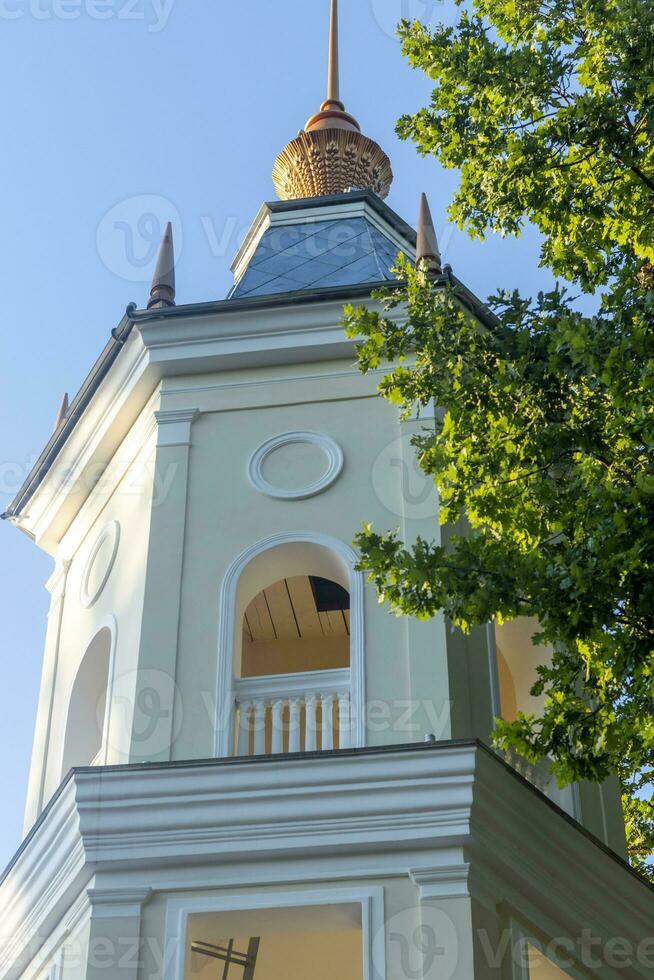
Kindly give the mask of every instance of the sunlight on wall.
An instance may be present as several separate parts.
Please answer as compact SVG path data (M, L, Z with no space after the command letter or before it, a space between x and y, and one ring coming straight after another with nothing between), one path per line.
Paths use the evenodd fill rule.
M529 945L529 980L569 980L569 974L566 973L556 965L534 946Z
M533 697L530 692L538 677L536 668L539 664L548 662L552 655L552 648L548 646L535 646L532 641L532 637L539 629L537 620L529 618L520 618L495 627L497 667L502 717L508 721L514 721L519 711L529 714L537 714L543 709L544 697Z

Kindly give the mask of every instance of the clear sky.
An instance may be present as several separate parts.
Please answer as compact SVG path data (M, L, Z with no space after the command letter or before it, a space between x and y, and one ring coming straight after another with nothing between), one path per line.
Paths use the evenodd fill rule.
M242 236L263 201L274 197L270 174L275 156L325 99L328 0L0 0L0 269L2 352L0 363L0 510L4 510L49 436L63 391L75 393L131 300L144 306L156 244L164 221L174 217L178 227L178 303L223 299L231 283L229 266ZM447 263L482 298L501 286L533 291L550 282L538 267L538 242L533 232L515 240L475 243L445 223L445 210L458 179L395 138L393 125L400 114L418 108L429 97L430 83L404 63L392 28L402 15L446 19L454 15L452 0L341 0L342 97L368 134L391 156L396 178L388 203L405 219L415 224L420 190L428 191ZM15 528L0 526L0 657L0 786L0 867L6 863L19 843L46 624L47 596L44 587L53 563Z

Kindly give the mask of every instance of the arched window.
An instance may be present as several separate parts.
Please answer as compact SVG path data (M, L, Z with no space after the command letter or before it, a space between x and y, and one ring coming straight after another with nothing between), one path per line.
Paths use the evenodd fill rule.
M62 779L72 767L80 767L104 763L105 735L113 637L110 628L104 627L97 633L86 650L73 685L66 723L62 769Z
M302 533L294 535L279 535L258 543L240 556L230 568L221 590L216 752L220 756L322 750L363 744L363 579L355 569L357 556L346 544L319 534Z

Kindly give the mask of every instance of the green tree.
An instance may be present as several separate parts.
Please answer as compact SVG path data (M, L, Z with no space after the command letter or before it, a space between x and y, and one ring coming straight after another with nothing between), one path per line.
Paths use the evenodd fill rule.
M518 234L528 219L543 233L542 263L583 291L596 294L596 315L585 315L563 286L530 300L503 292L492 298L482 326L470 312L465 291L449 272L435 277L399 258L397 288L378 294L386 310L346 309L349 334L363 337L358 356L362 371L390 365L379 391L407 413L434 400L440 408L438 425L415 440L422 468L434 478L441 499L441 523L467 522L473 533L451 537L445 547L422 539L407 548L394 532L380 534L367 526L358 538L362 567L395 612L429 618L441 609L463 630L491 620L533 615L542 625L536 641L554 646L553 662L542 665L535 693L547 694L543 715L497 724L496 741L534 760L550 754L558 780L622 778L633 863L649 875L654 833L651 775L654 764L654 148L654 7L643 0L475 0L471 8L461 6L457 26L435 28L403 22L400 29L405 55L436 83L430 106L400 120L397 132L462 175L449 215L475 237L494 232Z

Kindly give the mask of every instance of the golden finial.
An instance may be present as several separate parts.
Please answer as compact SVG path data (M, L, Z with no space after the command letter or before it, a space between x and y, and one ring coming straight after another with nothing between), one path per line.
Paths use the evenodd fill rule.
M278 196L284 200L344 193L350 189L369 189L383 197L387 197L393 177L389 159L377 143L362 135L358 121L347 112L340 98L338 12L338 0L331 0L327 96L319 111L309 119L303 132L288 144L277 159L273 172L273 179Z

